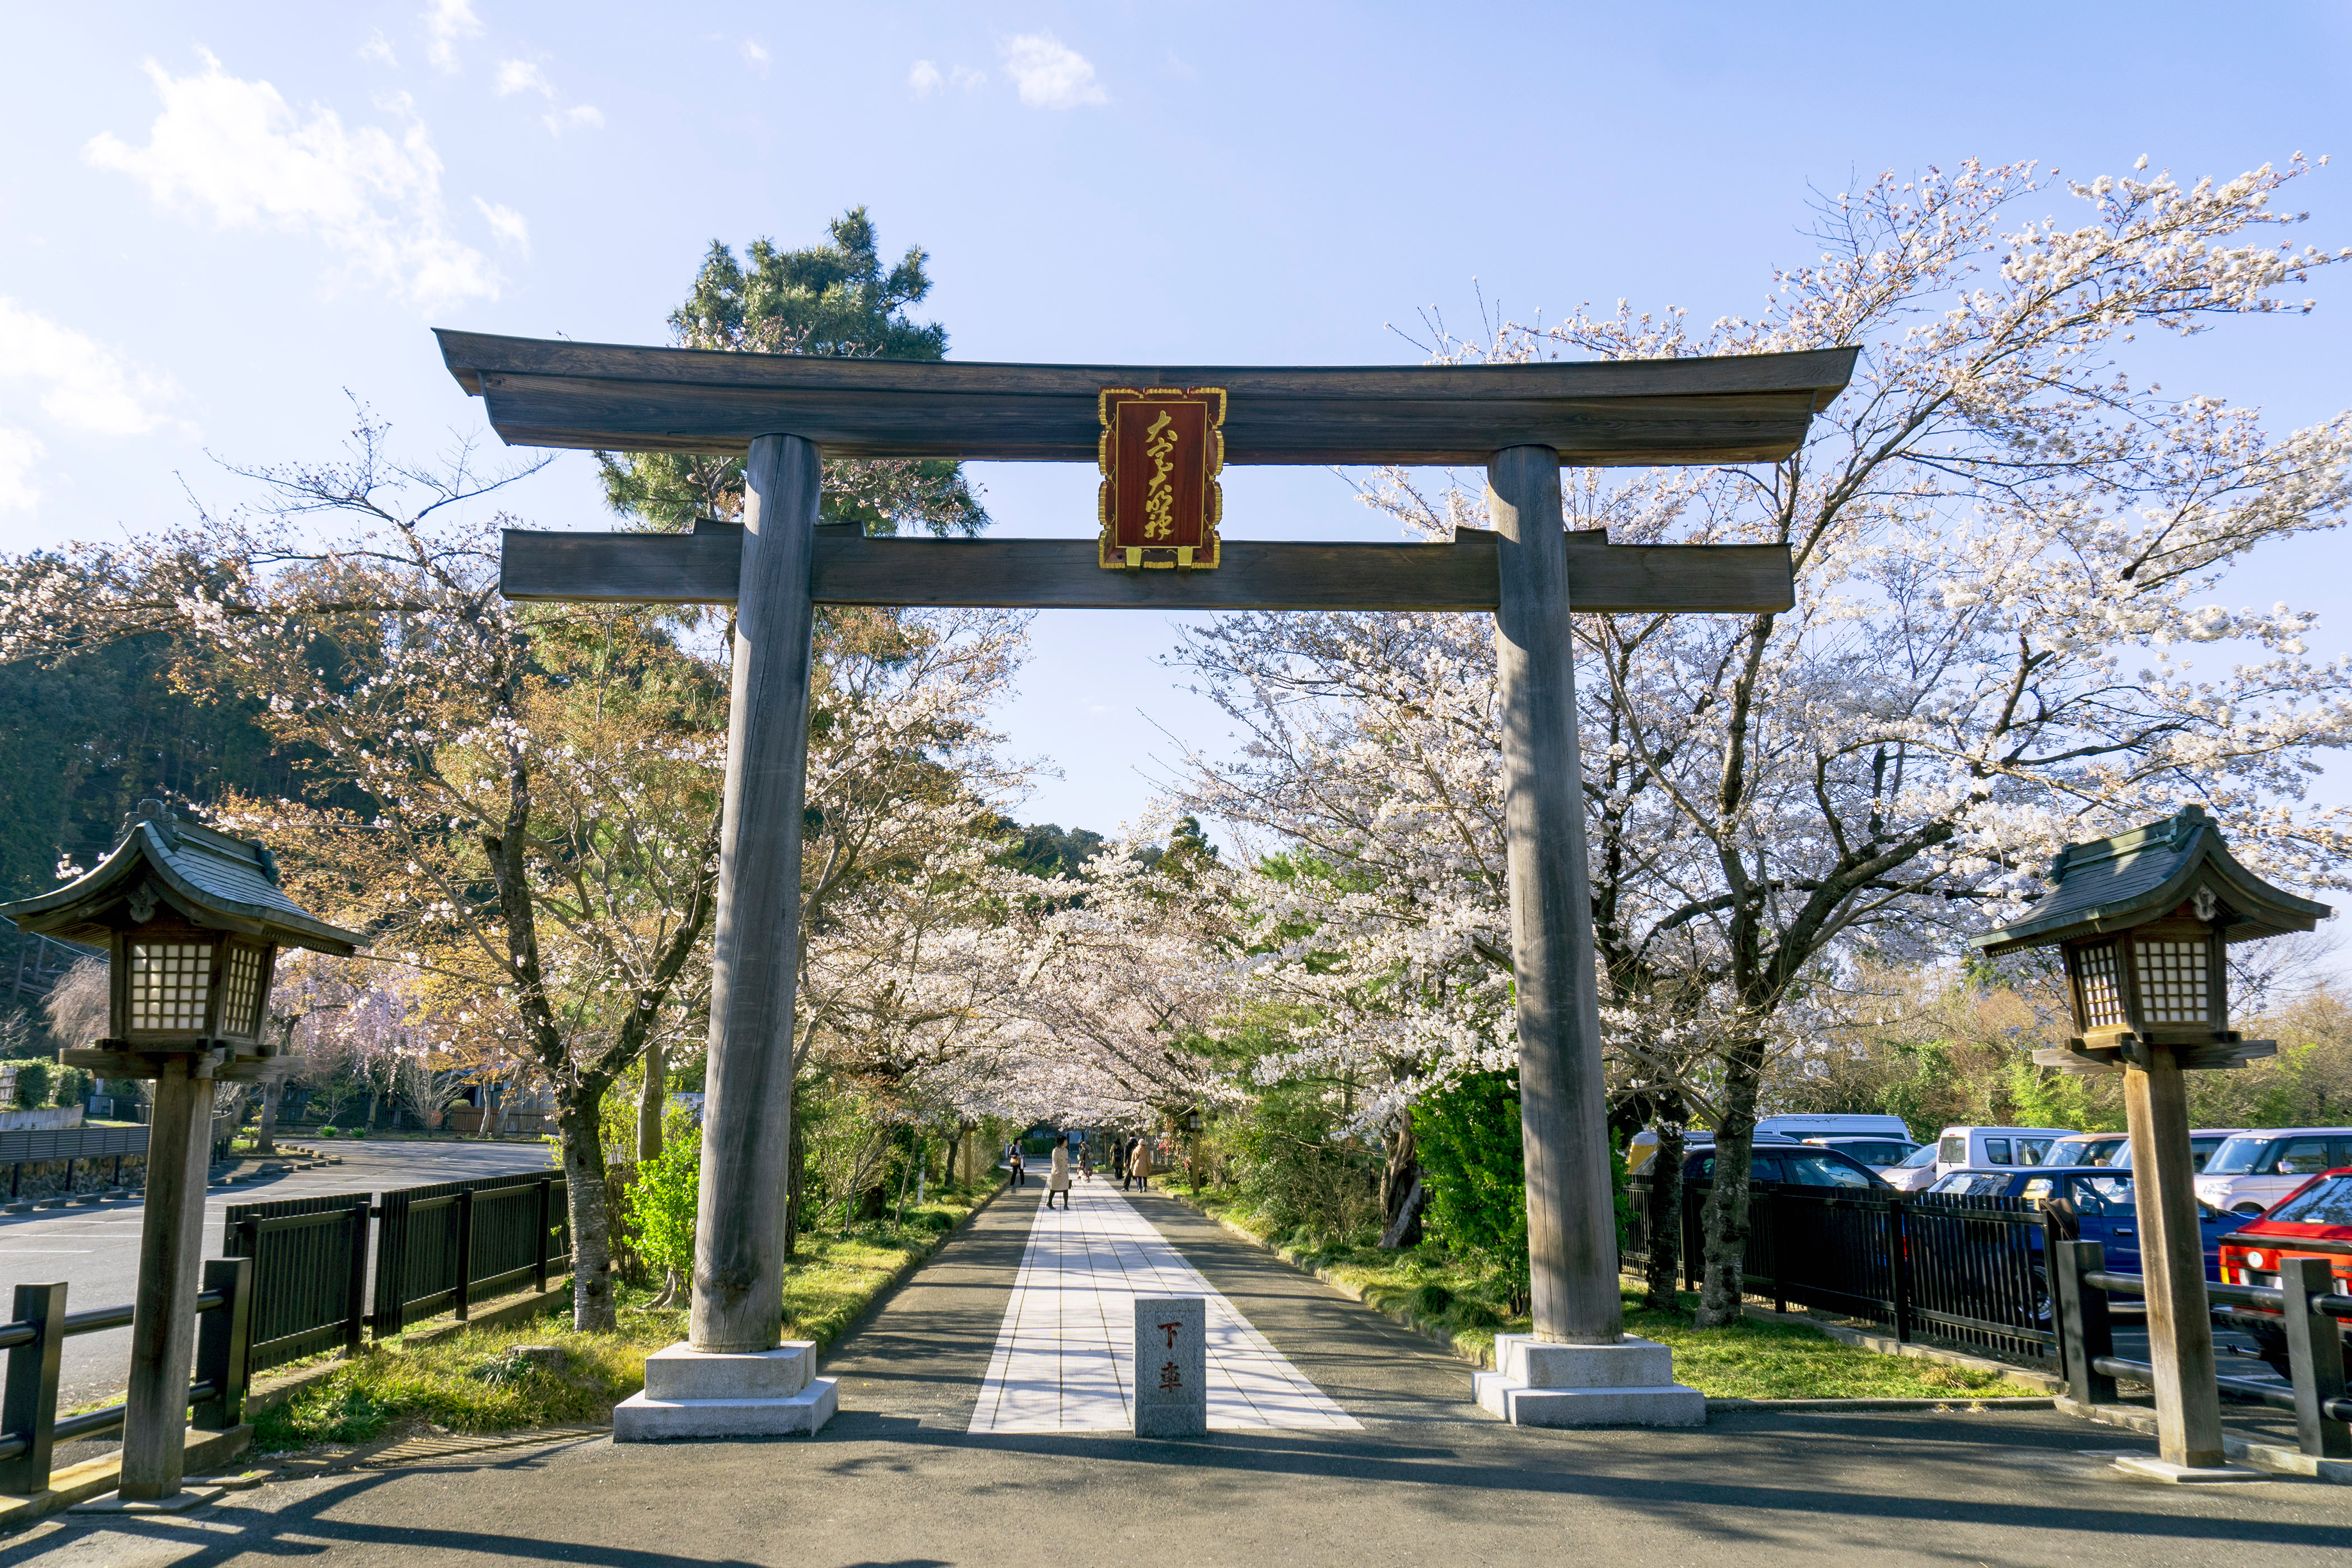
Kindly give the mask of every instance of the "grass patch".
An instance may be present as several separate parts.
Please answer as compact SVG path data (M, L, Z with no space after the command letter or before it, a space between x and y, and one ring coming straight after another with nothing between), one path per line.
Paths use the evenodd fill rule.
M1725 1329L1699 1330L1691 1323L1697 1297L1682 1295L1678 1311L1647 1311L1633 1293L1624 1300L1626 1331L1670 1346L1678 1380L1711 1396L1726 1398L1968 1398L2017 1394L1998 1373L1876 1352L1842 1342L1804 1325L1748 1320ZM1491 1362L1496 1333L1528 1330L1528 1318L1507 1312L1507 1295L1496 1269L1478 1258L1451 1252L1436 1239L1400 1251L1382 1251L1367 1240L1297 1232L1279 1235L1262 1215L1227 1194L1208 1191L1189 1194L1196 1205L1259 1240L1302 1268L1321 1270L1380 1310L1407 1314L1424 1328L1448 1336L1463 1352Z
M607 1421L614 1404L643 1388L646 1355L685 1338L688 1312L684 1305L655 1309L651 1288L621 1288L615 1332L579 1333L563 1314L523 1325L472 1331L428 1346L404 1347L394 1342L339 1365L331 1376L253 1417L257 1450L277 1452L316 1446L362 1444L425 1427L472 1434ZM945 1193L908 1209L903 1225L877 1224L841 1237L803 1237L784 1277L785 1338L829 1343L903 1270L925 1257L988 1195L979 1191ZM554 1363L519 1355L523 1346L551 1346L562 1353Z

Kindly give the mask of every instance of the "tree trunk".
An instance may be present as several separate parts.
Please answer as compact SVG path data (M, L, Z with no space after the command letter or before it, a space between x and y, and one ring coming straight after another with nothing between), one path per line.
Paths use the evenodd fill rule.
M601 1084L577 1083L559 1090L561 1142L571 1222L575 1331L610 1331L617 1326L613 1283L610 1224L605 1191L605 1169L600 1135Z
M1678 1097L1658 1100L1654 1126L1658 1147L1649 1167L1652 1178L1643 1305L1648 1310L1676 1310L1679 1307L1678 1296L1681 1251L1685 1110Z
M1699 1308L1694 1321L1699 1328L1727 1327L1742 1321L1745 1256L1749 1235L1750 1167L1755 1113L1765 1049L1763 1041L1748 1039L1724 1052L1726 1070L1719 1103L1722 1114L1716 1133L1713 1185L1704 1211L1705 1247Z
M1385 1226L1379 1245L1386 1250L1417 1246L1423 1237L1422 1210L1426 1200L1417 1154L1417 1142L1410 1110L1401 1113L1389 1137L1387 1157L1381 1176L1381 1201Z
M273 1077L264 1081L262 1088L261 1112L257 1134L256 1153L265 1156L275 1154L274 1133L286 1082L282 1077Z
M787 1148L785 1231L782 1245L782 1256L789 1260L796 1255L797 1237L801 1225L804 1179L805 1156L802 1119L796 1107L792 1121Z
M663 1147L663 1114L667 1100L666 1049L659 1041L650 1041L645 1050L643 1059L644 1075L637 1107L636 1158L641 1167L659 1157Z

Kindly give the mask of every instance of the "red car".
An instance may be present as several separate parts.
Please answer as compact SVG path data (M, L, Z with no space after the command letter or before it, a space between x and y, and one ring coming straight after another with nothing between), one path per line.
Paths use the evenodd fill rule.
M2318 1173L2253 1221L2221 1239L2219 1266L2223 1283L2262 1287L2277 1287L2281 1258L2328 1258L2338 1292L2352 1294L2352 1166ZM2288 1371L2284 1331L2261 1320L2277 1314L2239 1308L2227 1321L2256 1341L2264 1360L2284 1376Z

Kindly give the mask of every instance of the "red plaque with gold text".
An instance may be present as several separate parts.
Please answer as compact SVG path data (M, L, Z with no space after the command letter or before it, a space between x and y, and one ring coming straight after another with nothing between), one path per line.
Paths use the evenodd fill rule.
M1216 387L1134 389L1115 387L1100 390L1100 564L1107 568L1214 568L1218 563L1222 490L1216 476L1222 471L1226 392Z

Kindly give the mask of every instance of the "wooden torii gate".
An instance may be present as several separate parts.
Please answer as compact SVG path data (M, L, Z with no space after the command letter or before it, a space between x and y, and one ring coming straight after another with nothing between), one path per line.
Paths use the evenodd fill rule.
M1769 463L1788 458L1852 374L1854 348L1754 356L1468 367L1135 367L840 359L578 343L440 331L446 364L510 445L747 454L742 523L681 535L507 532L500 586L515 599L735 603L736 620L698 1223L688 1355L774 1354L782 1326L782 1252L812 627L815 604L1065 608L1486 610L1496 613L1507 787L1507 850L1536 1348L1507 1347L1479 1394L1507 1418L1544 1425L1703 1420L1696 1394L1674 1387L1664 1350L1622 1333L1570 639L1570 611L1765 612L1793 603L1786 546L1620 546L1564 529L1560 467ZM1223 388L1223 459L1233 464L1484 465L1494 526L1440 545L1227 542L1215 570L1105 570L1095 540L898 540L819 527L820 457L1096 462L1106 388Z

